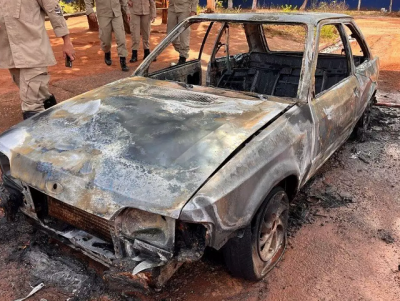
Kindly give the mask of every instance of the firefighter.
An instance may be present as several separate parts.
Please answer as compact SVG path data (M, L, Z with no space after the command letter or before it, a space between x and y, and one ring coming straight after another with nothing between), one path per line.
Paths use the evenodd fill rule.
M112 32L114 32L117 44L117 49L120 60L120 64L122 71L130 71L126 64L126 58L128 54L126 46L126 41L123 17L122 14L122 10L126 13L128 24L130 21L130 13L127 4L127 0L96 0L96 14L93 9L93 0L85 0L86 13L93 22L98 22L99 26L99 35L101 43L101 47L105 54L105 62L109 67L112 63L111 56L111 50Z
M154 0L129 0L128 5L130 9L131 15L131 19L130 26L132 41L132 56L130 62L132 63L137 61L137 53L140 43L140 33L142 36L144 52L144 60L150 53L150 47L149 43L150 31L151 23L154 23L156 16L156 6Z
M62 37L64 42L63 49L64 58L68 55L72 62L75 58L75 52L70 39L68 28L57 0L40 0L20 1L0 0L0 68L8 69L14 82L19 88L22 110L24 120L56 104L56 99L49 91L48 87L50 78L47 67L57 64L56 62L46 30L45 25L45 15L47 14L57 37Z
M168 10L167 33L170 33L175 26L187 18L196 15L197 13L198 0L170 0ZM190 44L190 28L181 33L179 37L172 43L175 49L179 54L179 59L178 64L182 64L186 62L186 61L189 56Z

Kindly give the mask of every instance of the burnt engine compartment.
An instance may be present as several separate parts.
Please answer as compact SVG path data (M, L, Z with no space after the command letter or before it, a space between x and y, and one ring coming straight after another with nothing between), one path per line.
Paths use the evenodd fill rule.
M153 242L120 235L116 228L117 223L102 218L48 196L33 188L29 187L36 215L48 234L73 247L77 247L94 259L111 268L107 275L113 279L112 273L120 273L133 270L141 261L153 261L155 267L145 271L150 276L145 286L162 286L172 275L172 270L177 269L182 263L195 261L201 258L206 247L207 231L206 226L199 224L190 224L177 220L173 236L174 242L169 259L160 260L160 252L167 256L168 252ZM85 234L78 238L77 244L73 246L68 241L68 236L76 231ZM151 237L157 229L153 228L144 229L139 232L145 236ZM141 248L131 249L135 246L141 246ZM150 213L143 212L143 217ZM138 262L134 258L141 258ZM140 210L132 209L137 211L140 215Z
M229 62L224 58L218 58L211 66L210 75L210 85L231 90L251 92L282 97L287 97L296 98L300 79L303 53L282 53L250 52L252 53L242 54L231 56ZM328 89L348 76L348 67L346 57L332 54L319 54L315 76L316 78L316 94Z

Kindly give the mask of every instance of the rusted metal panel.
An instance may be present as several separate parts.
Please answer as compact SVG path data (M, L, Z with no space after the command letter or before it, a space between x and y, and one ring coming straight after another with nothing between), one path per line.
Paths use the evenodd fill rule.
M311 162L311 146L313 142L311 117L308 105L293 107L269 126L250 142L235 156L214 176L208 181L196 195L183 209L180 219L190 222L201 222L210 225L210 245L218 249L223 246L231 233L248 225L256 211L271 189L283 179L289 176L295 176L300 184L306 175Z
M349 15L332 13L279 13L252 13L230 14L202 14L189 18L193 21L208 21L233 22L258 22L265 23L269 22L292 23L299 23L310 24L314 25L323 20L329 19L346 18L351 18Z
M65 222L79 229L81 229L87 232L100 237L108 241L112 241L111 234L110 235L111 227L109 221L95 215L91 214L50 197L48 197L48 215L57 219Z
M12 175L39 190L53 197L87 212L109 219L123 207L132 207L177 218L182 207L198 188L239 145L288 106L288 104L251 99L231 98L209 94L204 87L200 93L177 84L135 77L122 80L84 94L64 102L20 124L2 135L0 150L10 157Z

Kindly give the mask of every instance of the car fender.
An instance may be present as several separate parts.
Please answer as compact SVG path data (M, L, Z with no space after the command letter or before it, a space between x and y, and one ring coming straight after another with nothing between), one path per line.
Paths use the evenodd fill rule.
M300 107L296 105L261 132L246 145L217 172L204 185L186 205L181 212L180 219L189 222L208 224L209 232L209 245L217 249L221 247L234 232L245 227L250 224L253 217L270 191L282 181L290 176L296 178L296 183L302 183L302 179L309 169L311 160L311 150L313 141L311 133L312 129L308 106L304 105Z

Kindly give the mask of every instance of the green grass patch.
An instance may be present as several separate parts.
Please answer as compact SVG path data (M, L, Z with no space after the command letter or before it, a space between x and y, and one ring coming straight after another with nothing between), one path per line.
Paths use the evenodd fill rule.
M68 3L63 2L65 1L60 1L59 4L65 14L70 14L75 13L80 11L79 4L75 4L74 2Z

